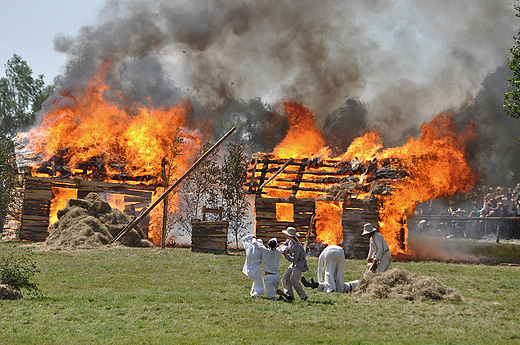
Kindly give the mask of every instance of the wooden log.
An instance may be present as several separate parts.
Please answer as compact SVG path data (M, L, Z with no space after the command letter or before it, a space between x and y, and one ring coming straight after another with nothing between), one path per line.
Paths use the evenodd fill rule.
M257 191L260 192L261 192L263 188L279 174L293 161L293 158L289 158L271 177L268 180L261 184Z
M148 204L151 200L151 192L148 197L136 196L130 196L124 195L123 201L126 203L143 203L148 202Z
M139 185L135 184L119 183L90 180L86 180L77 178L43 177L26 176L26 181L35 182L50 182L53 186L67 188L72 188L91 187L100 191L104 191L111 188L117 190L124 189L133 190L137 191L142 190L154 191L156 187L154 185L148 186Z
M303 187L299 187L298 190L301 191L311 191L322 192L326 193L328 190L328 188L317 188ZM293 188L292 186L288 187L284 186L265 186L265 188L275 189L288 190L293 190Z

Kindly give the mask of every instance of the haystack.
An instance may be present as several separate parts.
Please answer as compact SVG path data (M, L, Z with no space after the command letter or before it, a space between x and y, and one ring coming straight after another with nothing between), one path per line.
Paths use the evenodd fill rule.
M113 208L95 193L90 193L83 199L71 199L67 201L67 206L57 212L58 221L53 224L49 227L49 235L45 242L48 249L57 250L90 249L108 245L111 241L132 219L117 208ZM128 232L122 242L123 245L134 247L152 247L154 246L146 237L142 230L137 226Z
M410 272L403 268L398 267L383 273L375 273L370 275L366 278L361 278L359 285L352 295L365 296L370 296L380 298L388 298L401 299L413 301L424 301L428 300L445 301L460 301L462 298L459 292L452 288L446 286L433 277L420 276Z

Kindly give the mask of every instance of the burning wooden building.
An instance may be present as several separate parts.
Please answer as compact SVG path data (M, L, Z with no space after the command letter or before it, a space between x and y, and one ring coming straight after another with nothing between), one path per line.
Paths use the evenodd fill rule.
M399 167L399 161L390 159L380 161L376 159L365 162L357 159L346 161L304 158L300 159L280 159L268 154L258 153L252 158L247 187L249 193L255 194L255 235L265 241L272 237L283 238L282 230L294 225L307 246L317 243L330 244L341 244L344 248L347 257L356 258L365 258L368 250L368 238L361 236L365 222L377 226L379 219L379 209L384 197L391 196L392 183L407 176L406 172Z
M44 241L48 235L48 227L57 220L57 211L65 206L68 199L83 198L91 192L95 192L112 205L118 208L126 214L133 216L149 205L156 186L143 186L124 183L111 183L99 181L91 181L78 178L63 178L35 177L27 175L24 179L24 183L21 198L18 206L17 221L6 222L5 231L16 233L19 239L33 241ZM150 220L148 216L139 224L144 233L148 234Z

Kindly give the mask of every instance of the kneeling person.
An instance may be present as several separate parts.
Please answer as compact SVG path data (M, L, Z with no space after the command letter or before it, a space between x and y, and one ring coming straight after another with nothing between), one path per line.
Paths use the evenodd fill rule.
M263 245L258 247L262 253L263 268L264 270L267 295L269 299L275 299L277 291L279 286L280 280L280 275L278 270L279 266L280 257L283 255L286 248L284 245L278 248L278 242L276 238L271 238L267 243L269 248L265 248Z

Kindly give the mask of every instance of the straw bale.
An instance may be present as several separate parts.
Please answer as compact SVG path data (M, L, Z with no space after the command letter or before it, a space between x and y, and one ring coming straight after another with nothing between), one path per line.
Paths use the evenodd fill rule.
M400 299L414 301L425 301L429 300L440 301L460 301L462 297L459 292L452 288L446 286L433 277L422 276L412 273L401 267L397 267L384 273L374 273L360 279L359 285L352 295L364 296L368 296L380 298L387 298Z
M95 193L90 193L83 199L69 199L65 208L58 211L58 221L53 224L49 227L49 235L45 242L48 249L60 250L83 249L97 248L109 244L112 240L132 219L117 208L111 208L109 204L103 200ZM154 245L147 240L142 230L138 226L127 233L122 243L123 245L135 247L151 247Z

